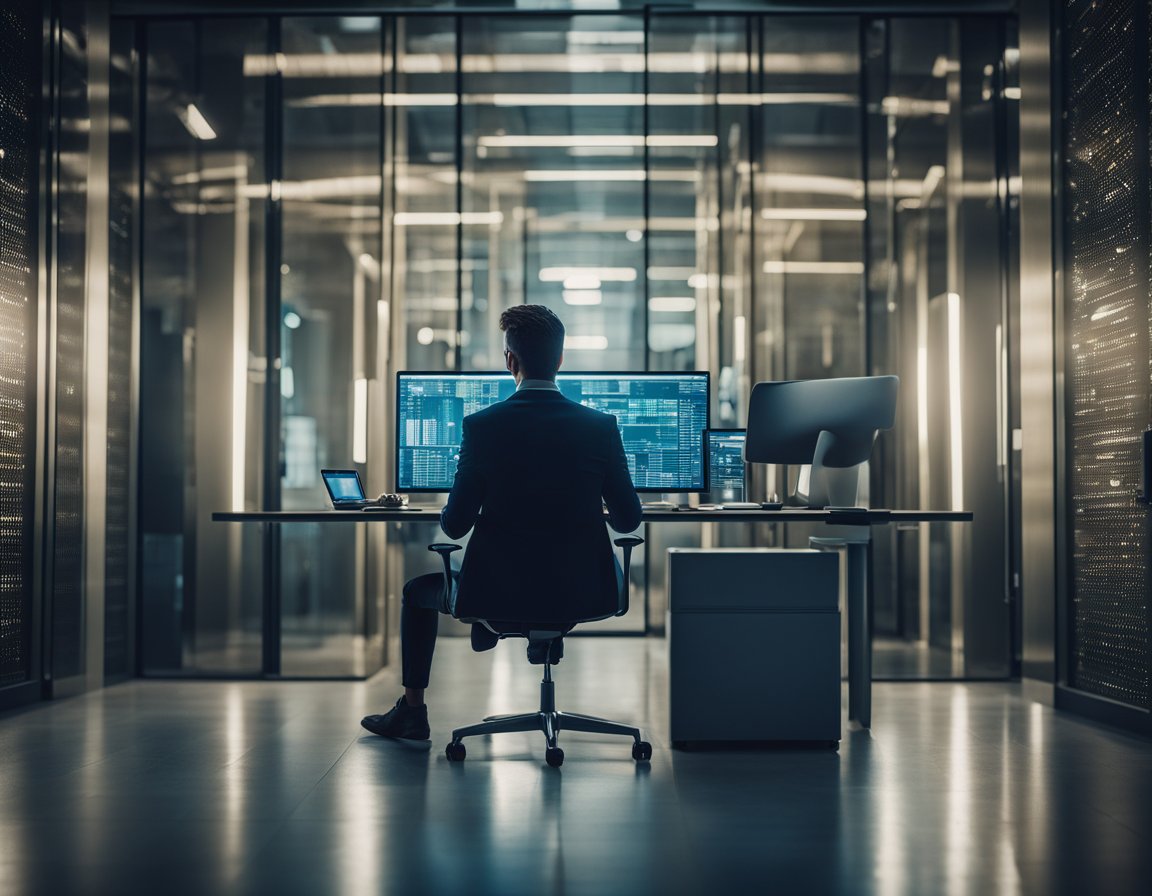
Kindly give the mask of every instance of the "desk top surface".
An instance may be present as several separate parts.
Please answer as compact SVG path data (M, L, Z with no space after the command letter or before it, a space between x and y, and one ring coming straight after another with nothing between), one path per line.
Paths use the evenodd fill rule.
M838 511L786 508L779 510L644 510L643 522L739 522L778 523L816 522L834 525L867 525L908 522L968 522L974 518L971 511L952 511L877 509ZM301 523L368 522L438 523L440 510L439 506L406 510L320 510L212 512L212 521L235 522Z

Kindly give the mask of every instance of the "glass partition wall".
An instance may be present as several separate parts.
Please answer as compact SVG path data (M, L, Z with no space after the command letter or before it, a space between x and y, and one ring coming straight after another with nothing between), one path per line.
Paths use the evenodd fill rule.
M320 467L356 467L371 494L393 490L394 375L397 370L489 370L502 368L500 311L523 301L547 304L566 321L566 370L710 370L713 426L743 427L749 390L757 380L900 373L903 399L897 430L879 441L871 481L873 505L952 507L957 474L978 455L1007 462L1009 366L986 400L961 405L982 437L959 460L946 415L925 428L922 408L949 411L948 357L957 337L953 294L975 307L962 336L982 343L990 325L1009 346L1008 315L994 281L1009 252L999 252L971 295L962 277L995 246L1010 247L1009 182L1002 144L1011 127L1004 28L996 18L862 19L858 17L676 13L514 13L466 16L420 14L140 21L142 103L136 116L142 151L142 643L145 674L365 676L387 661L388 632L405 578L433 569L431 525L263 526L210 523L211 510L323 507ZM984 629L958 624L973 584L956 570L1009 564L1004 547L943 533L900 532L876 541L876 627L895 674L1008 675L1008 621L998 616ZM803 545L812 532L799 526L648 526L634 577L633 611L596 631L660 632L665 617L663 552L671 545ZM797 470L754 470L755 495L785 494ZM967 662L977 640L1001 660L978 667ZM930 645L942 645L947 663L924 667Z

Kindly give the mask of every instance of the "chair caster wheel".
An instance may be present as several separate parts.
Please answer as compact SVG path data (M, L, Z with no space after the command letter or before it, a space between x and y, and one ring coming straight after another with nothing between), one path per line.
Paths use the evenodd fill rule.
M466 749L464 744L460 742L452 742L447 745L445 752L447 759L454 762L463 761L466 756Z
M546 762L550 767L557 768L562 765L564 758L564 752L560 747L548 748L546 751Z
M650 760L652 755L652 748L650 743L642 741L633 744L632 751L632 758L638 762Z

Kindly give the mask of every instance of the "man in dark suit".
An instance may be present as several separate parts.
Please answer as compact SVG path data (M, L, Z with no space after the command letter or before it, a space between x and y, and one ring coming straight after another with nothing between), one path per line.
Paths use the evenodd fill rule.
M562 361L564 326L554 313L542 305L522 305L507 309L500 317L506 367L518 386L512 397L464 418L457 472L439 524L449 538L459 539L475 528L464 562L461 606L457 606L457 589L446 592L441 573L419 576L405 584L401 615L401 647L404 694L389 713L364 717L363 728L418 748L430 746L425 689L428 683L440 612L467 619L477 597L498 593L502 618L541 621L558 618L566 599L580 590L604 602L605 617L615 609L607 604L619 572L603 522L602 503L608 507L610 525L618 532L630 532L641 524L641 506L632 482L615 418L565 398L554 382ZM558 582L549 573L558 546L584 562L574 564L578 571ZM473 625L472 646L480 651L495 646L497 637L478 623Z

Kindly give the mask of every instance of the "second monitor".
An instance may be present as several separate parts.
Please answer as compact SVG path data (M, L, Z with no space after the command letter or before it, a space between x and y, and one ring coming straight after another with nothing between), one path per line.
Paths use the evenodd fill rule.
M616 416L632 478L638 492L698 492L707 488L703 436L709 422L709 373L559 373L556 384L567 398ZM456 373L400 372L397 377L396 477L399 492L445 492L451 489L456 467L463 417L511 396L516 386L508 373Z
M721 503L746 501L746 491L747 479L744 452L746 432L742 429L710 429L707 433L707 447L709 466L709 489L712 500Z

